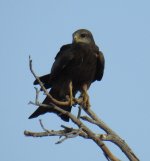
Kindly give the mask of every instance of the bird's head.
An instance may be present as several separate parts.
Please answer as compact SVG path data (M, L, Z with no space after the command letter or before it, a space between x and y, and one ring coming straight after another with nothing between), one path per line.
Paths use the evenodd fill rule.
M93 37L91 32L85 29L80 29L76 31L73 33L73 43L80 43L91 44L95 44Z

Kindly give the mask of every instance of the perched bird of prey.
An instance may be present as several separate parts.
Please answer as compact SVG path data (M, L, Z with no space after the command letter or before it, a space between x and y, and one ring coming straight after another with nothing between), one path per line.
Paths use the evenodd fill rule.
M95 43L94 39L91 32L85 29L81 29L76 31L73 33L73 40L71 44L68 44L61 47L60 50L56 56L52 67L51 70L50 74L45 75L40 77L41 82L43 83L46 89L50 88L50 93L53 97L54 98L60 101L66 101L66 96L69 95L69 86L70 82L72 82L73 90L72 89L73 96L74 98L78 91L80 91L84 101L89 101L86 97L87 97L87 93L86 93L91 84L92 83L97 80L98 81L102 80L104 69L104 56ZM38 108L29 118L29 119L33 118L38 117L38 116L48 112L56 113L61 119L65 121L69 121L69 120L68 116L64 115L59 112L52 109L47 109L42 107L38 107ZM43 102L43 104L49 104L51 103L50 99L47 96ZM70 112L72 107L71 106L65 107L61 106L60 108ZM34 85L38 84L38 80L34 80Z

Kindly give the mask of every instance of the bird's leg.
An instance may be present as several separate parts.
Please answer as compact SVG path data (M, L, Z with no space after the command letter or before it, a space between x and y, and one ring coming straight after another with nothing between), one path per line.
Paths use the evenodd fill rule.
M69 97L70 105L71 107L73 104L73 93L72 92L73 88L72 81L70 81L69 86L69 92L70 98Z
M83 106L86 108L90 108L89 96L87 92L88 88L87 84L84 84L82 87L82 91L81 95L83 98Z

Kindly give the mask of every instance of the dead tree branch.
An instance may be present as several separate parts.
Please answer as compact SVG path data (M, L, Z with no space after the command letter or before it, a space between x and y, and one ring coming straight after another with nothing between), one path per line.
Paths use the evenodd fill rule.
M72 121L74 123L78 126L78 129L70 128L71 127L62 126L63 130L53 131L55 130L50 130L46 129L41 121L40 120L40 124L44 132L40 132L24 131L24 135L27 136L37 137L54 136L58 136L61 138L57 143L57 144L61 143L67 139L72 138L79 136L84 138L87 139L91 139L100 147L104 154L107 160L114 161L120 161L116 156L115 157L106 145L105 145L104 141L110 141L115 144L120 148L130 161L139 161L139 160L124 140L122 139L107 125L89 108L82 107L82 109L86 112L87 116L82 116L80 117L81 113L81 111L80 111L79 112L77 117L75 116L71 113L60 108L58 107L64 105L65 106L70 105L70 101L70 100L62 102L57 100L51 96L44 86L42 82L40 81L39 77L37 77L32 68L32 61L30 57L29 58L29 62L30 70L33 75L38 82L45 94L48 96L52 103L48 105L39 103L38 98L39 92L36 88L36 95L35 104L34 102L30 102L30 104L34 104L34 105L43 107L44 108L51 108L58 111L59 112L68 116ZM80 119L81 118L83 121L87 121L97 126L101 129L104 130L105 134L97 134L95 133L84 124ZM73 105L77 104L80 106L80 110L81 110L83 100L81 97L77 99L75 97L71 102Z
M109 138L108 142L109 141L110 141L116 144L123 152L128 158L131 161L139 161L139 160L136 156L132 150L125 141L118 136L114 131L99 118L98 117L92 110L93 109L89 109L88 107L88 109L83 107L84 111L92 118L86 117L88 116L80 117L83 119L87 121L96 125L102 129L109 135L106 136L110 136L106 138L108 139Z

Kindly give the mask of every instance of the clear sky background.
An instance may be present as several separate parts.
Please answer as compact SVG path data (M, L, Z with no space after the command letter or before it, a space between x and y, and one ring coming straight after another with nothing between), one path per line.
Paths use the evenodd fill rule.
M28 56L31 55L33 62L33 66L37 74L42 75L49 72L55 56L58 51L63 44L71 43L72 39L72 33L76 30L82 28L88 29L93 33L96 43L104 53L106 64L104 76L102 81L94 83L89 91L92 108L97 114L102 119L126 141L141 160L146 161L150 160L149 151L150 141L149 137L150 133L150 1L146 0L141 1L139 0L115 0L111 1L97 0L77 0L73 1L69 0L0 0L0 82L0 156L1 161L69 161L84 161L105 161L102 151L91 141L80 138L70 139L59 145L54 145L59 137L30 138L23 135L23 130L42 131L38 121L41 118L46 128L56 130L60 129L61 124L69 126L74 126L71 122L67 123L63 122L53 114L47 114L36 119L28 120L28 116L37 108L27 103L34 100L35 96L35 91L32 83L34 79L29 70L28 63ZM113 144L108 143L114 154L124 161L127 160L123 153ZM103 131L90 127L100 133ZM45 96L41 96L42 101ZM74 108L73 113L77 113Z

